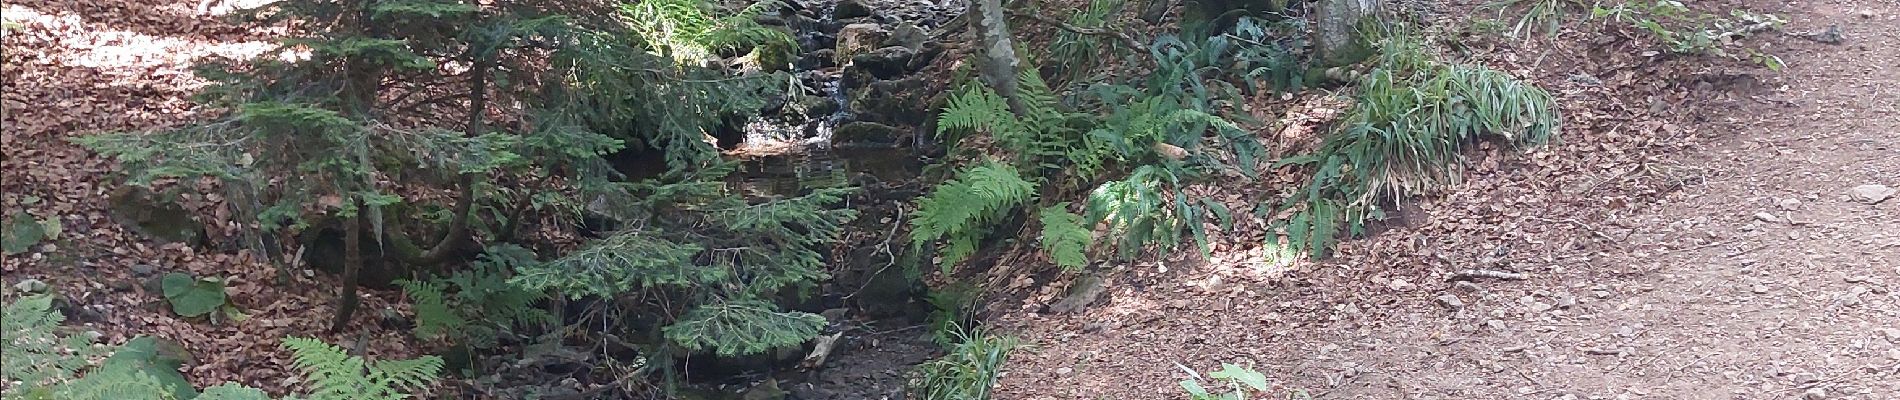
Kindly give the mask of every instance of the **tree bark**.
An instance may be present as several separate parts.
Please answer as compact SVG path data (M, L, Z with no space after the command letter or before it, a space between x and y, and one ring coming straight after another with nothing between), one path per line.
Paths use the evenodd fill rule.
M363 259L361 251L361 227L365 211L363 202L359 199L353 199L357 213L344 221L344 240L345 262L342 280L342 286L335 315L330 327L331 332L340 332L346 327L358 305L357 293L359 276L363 265Z
M1384 0L1321 0L1315 7L1315 15L1313 19L1313 42L1316 53L1323 66L1337 66L1355 63L1369 56L1371 51L1364 42L1361 29L1368 20L1375 21L1380 17L1378 11Z
M981 79L1008 102L1012 111L1019 115L1027 115L1027 110L1019 96L1018 72L1020 68L1020 60L1015 53L1011 37L1007 27L1006 14L1000 0L969 0L967 13L970 17L971 27L979 46L977 70Z

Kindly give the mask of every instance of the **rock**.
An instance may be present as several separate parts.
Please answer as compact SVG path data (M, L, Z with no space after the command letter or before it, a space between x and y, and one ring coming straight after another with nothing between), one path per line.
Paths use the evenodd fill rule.
M1818 387L1810 388L1805 391L1802 396L1804 400L1822 400L1828 398L1825 389Z
M1070 286L1062 299L1049 306L1049 312L1063 314L1078 312L1097 301L1106 290L1103 280L1092 274L1078 277Z
M1758 212L1753 215L1754 219L1764 222L1771 223L1780 223L1782 219L1770 212Z
M1867 204L1877 204L1895 195L1898 190L1885 185L1873 184L1857 186L1850 190L1849 197L1854 201Z
M835 48L837 58L841 63L858 55L881 47L885 40L890 36L890 32L880 25L872 23L854 23L842 27L837 35Z
M194 213L170 199L164 198L148 189L127 184L114 191L109 197L110 213L114 221L142 235L163 243L184 243L188 245L199 245L204 236L204 227L193 218Z
M873 15L873 10L870 5L866 4L864 0L840 0L835 4L833 12L833 18L837 20L843 20L855 18L869 17Z
M1563 309L1568 309L1577 305L1578 301L1576 297L1568 292L1558 292L1553 295L1556 307Z
M890 34L882 44L884 46L898 46L906 48L914 52L922 50L925 44L928 40L928 32L909 21L903 21L892 28Z
M1768 286L1761 284L1756 284L1751 287L1751 291L1756 294L1767 294L1770 290Z
M888 46L852 57L850 64L846 68L845 77L868 77L878 80L896 79L910 72L909 65L916 52L906 47L896 46ZM847 82L846 87L854 87L858 86ZM854 73L853 68L859 72Z
M147 264L135 264L130 269L134 276L141 277L150 275L154 273L156 269L154 266Z
M113 290L121 292L127 292L133 290L137 285L130 280L114 280L109 283L109 285Z
M1535 313L1540 313L1551 310L1553 307L1552 305L1540 301L1538 302L1532 302L1529 306L1530 310Z
M895 145L901 139L910 133L906 130L880 123L859 121L845 124L835 129L832 134L831 143L835 146L843 146L847 147L862 146L874 147Z
M1458 296L1449 293L1438 296L1435 301L1441 306L1451 311L1461 311L1466 306Z
M837 61L836 50L828 48L824 48L808 53L797 61L795 67L806 70L814 70L832 67L837 65Z
M836 101L831 98L823 96L803 96L795 106L796 111L810 118L816 119L825 117L835 113L840 109L840 105Z
M1785 198L1787 199L1782 199L1777 202L1777 206L1783 210L1787 210L1791 211L1799 208L1802 202L1798 199L1792 198Z
M911 77L903 79L873 82L863 88L847 89L850 99L847 109L855 115L855 120L881 123L896 126L922 126L926 121L932 108L931 99L925 89L925 84L920 78Z
M1074 373L1074 369L1070 367L1062 367L1056 369L1055 372L1058 376L1068 376Z
M14 287L19 293L41 293L47 290L49 285L38 279L29 278L20 281L15 284Z
M1882 336L1887 340L1896 344L1900 344L1900 329L1894 328L1884 328L1880 330Z

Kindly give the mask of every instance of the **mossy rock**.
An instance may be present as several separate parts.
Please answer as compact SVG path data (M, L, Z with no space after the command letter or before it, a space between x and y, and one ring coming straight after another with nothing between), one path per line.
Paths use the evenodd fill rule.
M114 221L144 236L162 243L182 243L194 246L204 244L205 226L196 220L192 211L185 208L176 201L174 194L162 194L143 187L128 185L115 190L109 197L110 213Z

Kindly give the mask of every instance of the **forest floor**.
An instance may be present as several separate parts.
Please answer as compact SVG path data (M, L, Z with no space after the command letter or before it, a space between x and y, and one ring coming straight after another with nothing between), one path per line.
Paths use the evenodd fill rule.
M1126 266L1108 274L1106 299L1077 314L1040 313L1052 292L1003 306L996 324L1034 346L1011 356L998 399L1172 399L1185 397L1177 383L1188 376L1181 367L1210 372L1223 363L1249 365L1266 374L1276 389L1265 398L1400 399L1900 399L1900 199L1870 204L1849 194L1860 185L1900 186L1900 2L1827 0L1801 2L1711 2L1781 15L1790 21L1781 33L1751 39L1786 62L1781 72L1635 54L1609 40L1565 38L1479 59L1553 89L1569 118L1562 143L1518 155L1481 157L1465 184L1419 201L1407 224L1347 245L1333 261L1286 270L1262 269L1234 255L1176 257L1176 262ZM1528 274L1528 279L1450 282L1455 270L1488 269ZM1828 45L1803 36L1837 26L1846 40Z
M1847 195L1859 185L1900 186L1900 0L1778 2L1751 0L1752 9L1787 16L1785 32L1758 38L1787 64L1784 71L1709 66L1693 58L1644 56L1629 44L1568 37L1476 55L1486 63L1536 80L1557 94L1569 121L1562 143L1518 154L1488 149L1463 185L1421 200L1401 225L1347 245L1332 262L1268 269L1230 239L1210 262L1186 255L1121 268L1106 276L1106 299L1077 314L1040 313L1061 285L996 308L993 324L1034 346L1014 354L997 395L1002 399L1176 399L1184 367L1206 372L1226 362L1254 366L1275 382L1274 399L1299 393L1330 399L1763 399L1774 398L1887 399L1900 397L1900 198L1868 205ZM296 382L278 338L315 335L337 344L368 336L369 352L380 357L413 357L409 335L369 322L378 313L360 313L359 332L323 334L334 300L325 276L298 277L288 290L270 284L276 269L252 256L152 243L112 221L104 200L114 188L111 163L63 139L78 135L176 125L195 117L187 97L202 83L188 73L194 57L212 54L240 57L267 49L261 34L230 27L194 2L171 0L76 1L28 0L5 4L6 21L22 25L4 38L4 130L0 130L0 182L6 210L59 219L65 234L28 253L0 261L7 286L28 278L47 281L86 311L77 322L117 343L140 334L170 338L201 358L185 372L198 387L235 380L281 393ZM138 281L171 271L235 278L229 291L251 319L214 326L173 317ZM1454 270L1487 269L1527 273L1529 279L1447 282ZM1819 44L1794 34L1840 27L1845 43ZM187 198L186 204L218 222L217 198ZM370 292L365 309L401 308L390 292ZM211 224L211 242L230 241L233 225Z

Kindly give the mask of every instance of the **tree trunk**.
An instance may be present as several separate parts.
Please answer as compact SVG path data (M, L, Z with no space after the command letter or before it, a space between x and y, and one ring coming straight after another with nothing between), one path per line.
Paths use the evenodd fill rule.
M1011 37L1006 22L1006 13L1000 0L969 0L968 8L969 20L979 46L977 68L980 78L998 94L1008 101L1012 112L1021 115L1027 115L1027 109L1018 97L1018 72L1020 68L1020 60L1015 54Z
M344 221L344 241L345 261L342 279L342 287L338 302L335 316L330 327L330 332L340 332L346 327L358 305L357 289L359 277L363 264L361 249L361 223L365 217L364 203L359 199L353 199L357 213Z
M1315 5L1313 23L1313 45L1322 66L1338 66L1356 63L1370 56L1370 48L1365 42L1361 29L1368 26L1367 21L1377 22L1380 17L1379 10L1384 0L1321 0Z

